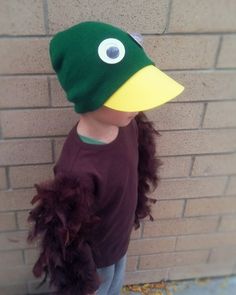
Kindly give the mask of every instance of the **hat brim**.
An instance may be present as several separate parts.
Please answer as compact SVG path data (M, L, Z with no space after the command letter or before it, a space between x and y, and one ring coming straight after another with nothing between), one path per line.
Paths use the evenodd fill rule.
M154 108L160 106L176 97L184 90L184 86L183 86L158 69L158 68L152 65L150 65L143 68L137 72L132 76L119 88L108 99L103 105L119 111L132 112L143 111Z

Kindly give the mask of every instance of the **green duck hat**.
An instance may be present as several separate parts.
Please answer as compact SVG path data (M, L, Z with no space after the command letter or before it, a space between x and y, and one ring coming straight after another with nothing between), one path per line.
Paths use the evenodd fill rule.
M100 22L90 21L86 21L75 25L63 31L58 32L50 41L49 50L52 66L56 73L59 81L66 94L68 100L74 104L75 113L83 113L93 111L99 108L103 105L115 110L127 112L136 112L143 111L157 107L173 99L183 91L184 87L168 76L157 68L154 63L146 54L138 37L112 25Z

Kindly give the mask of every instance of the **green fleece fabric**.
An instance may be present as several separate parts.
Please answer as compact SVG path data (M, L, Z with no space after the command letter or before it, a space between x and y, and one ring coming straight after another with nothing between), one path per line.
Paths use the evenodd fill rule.
M142 46L137 41L132 38L128 32L106 23L91 21L87 21L75 25L63 31L59 31L51 40L49 46L49 50L52 66L56 73L59 81L66 94L68 100L74 103L74 110L78 113L83 113L95 110L102 106L109 97L119 88L134 74L142 68L149 65L154 65L154 63L146 54ZM125 55L121 61L113 64L105 62L101 59L98 53L98 48L102 41L109 38L114 38L119 40L125 46Z

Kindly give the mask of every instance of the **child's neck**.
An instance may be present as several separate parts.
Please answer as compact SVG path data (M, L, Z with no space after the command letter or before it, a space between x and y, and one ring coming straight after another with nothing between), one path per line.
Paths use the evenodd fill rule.
M114 140L117 136L119 131L118 127L113 125L109 125L93 120L94 119L80 117L77 127L77 133L83 136L85 136L93 138L106 143L109 143Z

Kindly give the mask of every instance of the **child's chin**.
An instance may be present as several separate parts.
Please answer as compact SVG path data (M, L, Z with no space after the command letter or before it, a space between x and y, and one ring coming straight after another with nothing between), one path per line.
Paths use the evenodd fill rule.
M127 118L127 120L121 124L120 123L120 127L124 127L128 125L129 125L133 118Z

